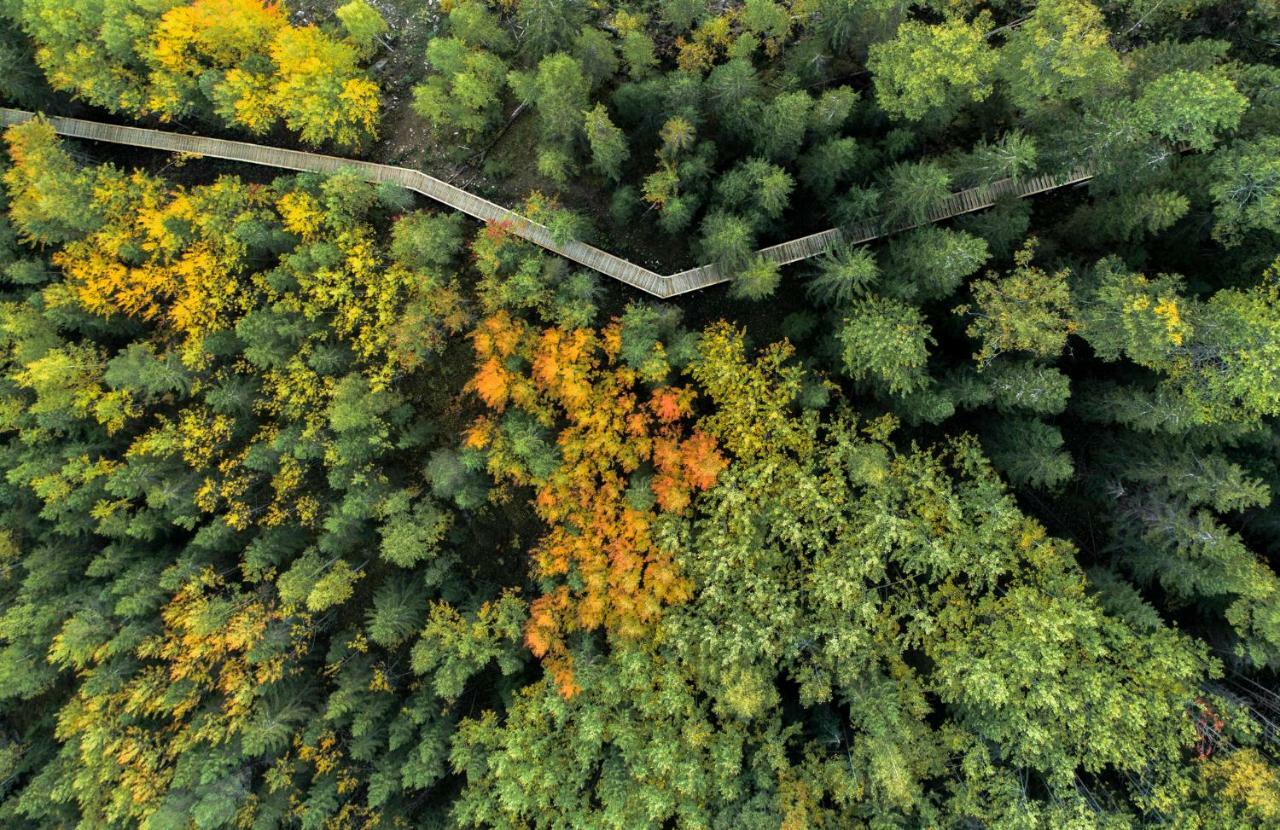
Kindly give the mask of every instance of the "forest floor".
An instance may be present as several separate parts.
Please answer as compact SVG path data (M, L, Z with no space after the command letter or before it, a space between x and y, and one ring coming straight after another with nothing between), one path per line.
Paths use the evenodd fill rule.
M507 108L507 125L489 145L465 146L459 135L437 135L412 109L412 89L426 73L426 43L439 32L441 14L437 0L370 0L387 22L390 30L384 46L369 62L383 91L382 137L365 155L369 160L417 169L503 205L517 208L534 192L555 198L561 206L587 217L597 236L586 240L662 274L699 265L688 239L666 237L656 228L656 216L644 213L633 222L614 222L609 205L615 188L584 170L563 188L536 172L536 120L528 109ZM294 4L294 22L322 24L333 21L335 10L344 0L300 0Z
M370 160L417 169L500 204L518 209L534 192L553 198L563 207L585 216L596 234L584 240L659 273L670 273L700 264L692 254L688 238L673 239L660 234L653 214L645 211L634 221L620 223L613 220L610 205L614 187L585 171L572 177L568 184L561 187L536 171L537 123L529 109L508 108L507 121L499 136L488 145L470 146L461 144L461 137L436 135L412 109L410 92L398 96L388 95L384 107L382 138L369 154Z

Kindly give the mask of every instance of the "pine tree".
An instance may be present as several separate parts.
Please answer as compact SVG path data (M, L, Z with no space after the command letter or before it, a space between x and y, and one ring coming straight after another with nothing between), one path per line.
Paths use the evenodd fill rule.
M521 0L515 5L517 18L522 32L520 47L531 63L557 52L569 49L576 34L580 31L585 19L585 10L582 5L571 0Z
M920 225L927 221L931 212L938 208L951 193L951 177L938 162L924 162L914 163L900 162L887 169L884 182L885 202L884 221L891 227Z
M874 296L854 302L849 308L837 336L841 344L844 369L856 380L868 380L892 394L910 393L926 386L929 381L925 366L929 356L928 347L934 342L930 328L917 308L895 299Z
M1213 231L1215 238L1227 245L1237 244L1248 231L1258 230L1273 234L1280 231L1276 216L1280 214L1280 185L1280 138L1266 137L1256 141L1239 143L1225 153L1216 155L1211 167L1214 180L1210 191L1215 204L1215 223Z
M777 262L758 256L753 258L736 273L730 287L730 294L736 298L754 301L759 301L773 296L781 280L780 268Z
M891 240L885 262L883 287L884 293L897 298L918 302L940 299L952 294L966 278L977 272L990 257L985 241L962 231L957 231L935 225L928 225L897 236Z
M597 104L594 108L585 112L584 129L591 149L593 164L605 177L617 182L621 177L622 168L630 154L625 134L612 123L607 112L602 104Z
M753 256L756 245L755 233L752 222L746 218L721 211L709 213L703 222L700 244L703 255L708 261L713 262L724 272L733 273L747 266Z
M574 58L578 61L589 81L592 90L596 90L614 77L618 70L619 63L614 44L604 32L590 26L584 26L575 39L572 52Z

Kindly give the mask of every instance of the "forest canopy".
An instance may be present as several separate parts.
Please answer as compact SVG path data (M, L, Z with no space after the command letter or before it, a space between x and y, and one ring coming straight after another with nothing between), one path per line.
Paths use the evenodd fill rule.
M515 206L562 239L585 239L646 264L715 261L731 283L659 303L520 239L509 222L477 223L350 169L302 174L64 139L41 115L4 132L0 204L0 825L17 828L1018 828L1280 828L1280 142L1280 13L1267 2L958 2L909 5L872 0L652 0L607 6L558 0L298 0L0 0L0 97L8 106L293 146L296 142L421 169ZM954 190L1075 172L1078 184L931 222ZM874 221L888 232L781 268L756 249L801 233Z

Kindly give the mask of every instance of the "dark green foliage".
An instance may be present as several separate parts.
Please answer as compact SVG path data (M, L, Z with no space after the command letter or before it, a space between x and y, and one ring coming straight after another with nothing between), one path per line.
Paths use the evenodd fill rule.
M993 257L998 260L1010 257L1016 249L1022 245L1030 228L1033 208L1031 200L1019 199L1007 196L998 199L993 207L987 210L958 217L954 227L985 239Z
M619 64L614 45L606 34L595 28L584 26L575 40L572 53L579 63L594 89L611 79L618 72Z
M1038 488L1051 488L1066 484L1073 476L1074 471L1071 456L1063 450L1064 440L1060 431L1055 427L1033 418L1023 417L1006 417L993 421L983 433L983 446L994 464L1014 485Z
M38 109L49 100L52 93L35 63L30 43L24 39L14 26L2 26L0 30L0 97L24 108Z
M978 271L989 257L987 246L984 240L961 231L955 231L935 226L926 226L895 237L890 243L885 264L884 290L888 295L918 303L942 298L951 295L970 276Z
M816 145L799 159L799 179L809 190L822 197L830 197L843 181L859 170L866 156L866 151L854 138L844 137L826 141Z
M864 295L879 280L880 272L874 257L867 248L840 248L826 253L818 260L816 273L811 279L806 291L814 299L830 306L843 306Z
M907 163L897 163L886 172L884 187L886 195L884 217L890 226L923 224L931 212L939 207L951 191L951 178L943 166L935 162Z
M1058 414L1065 409L1071 393L1069 378L1058 369L1030 361L997 360L981 368L981 372L966 368L946 378L958 405L967 408L989 405L1001 412L1026 411L1043 415Z
M775 262L762 257L755 257L738 270L730 287L730 293L737 298L755 301L766 299L774 294L781 279L780 266Z
M585 19L585 9L582 3L571 0L527 0L518 5L518 18L521 34L520 47L531 62L557 51L569 50Z
M756 237L753 223L748 218L724 212L709 214L703 223L700 243L703 256L709 261L716 263L723 272L731 274L746 266L751 259L756 246Z

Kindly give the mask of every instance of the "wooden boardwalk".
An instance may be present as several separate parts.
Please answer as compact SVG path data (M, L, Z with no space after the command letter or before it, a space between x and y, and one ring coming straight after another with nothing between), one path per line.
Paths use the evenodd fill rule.
M482 221L507 223L514 234L579 264L659 298L673 297L732 280L710 264L668 275L659 274L590 245L575 241L556 242L548 228L519 214L417 170L256 144L69 118L49 116L45 118L58 134L69 137L198 155L298 171L329 173L349 169L368 181L394 183ZM1061 177L1042 176L1018 181L1002 180L986 186L956 192L927 217L930 223L992 206L998 197L1008 194L1025 197L1090 179L1092 173L1083 170ZM814 257L843 244L857 244L914 227L910 224L890 227L873 222L842 230L835 228L761 249L759 254L782 265ZM0 107L0 125L6 126L31 120L35 113Z

